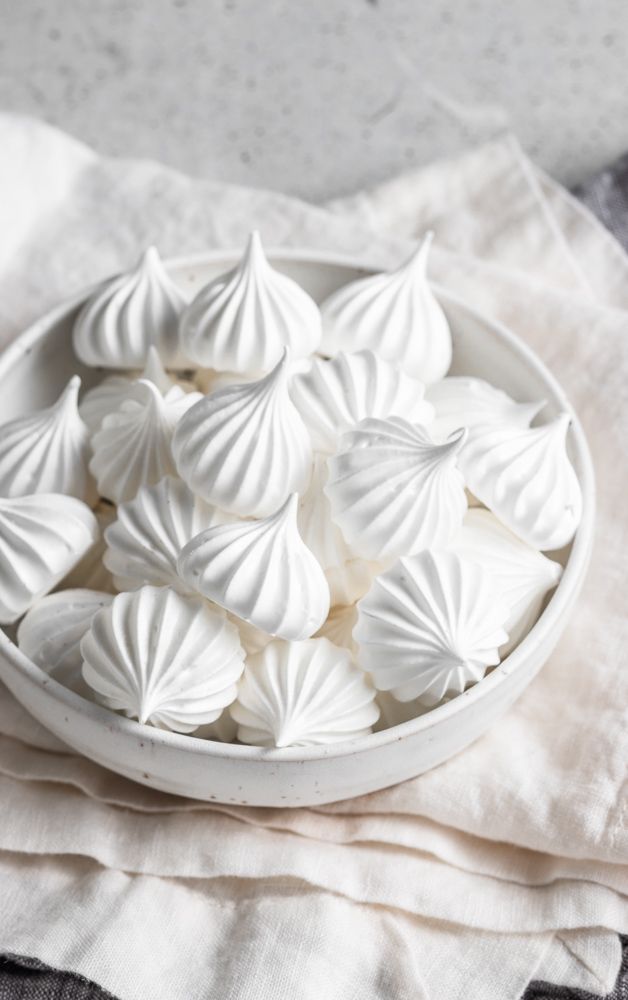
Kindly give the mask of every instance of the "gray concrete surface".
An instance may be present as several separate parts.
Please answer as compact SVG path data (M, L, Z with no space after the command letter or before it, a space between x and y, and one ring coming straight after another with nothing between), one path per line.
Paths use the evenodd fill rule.
M628 148L628 5L625 0L441 0L126 0L0 0L0 106L40 116L109 154L154 157L191 173L284 190L317 200L349 192L397 172L486 139L507 127L517 133L530 155L567 184L581 179Z

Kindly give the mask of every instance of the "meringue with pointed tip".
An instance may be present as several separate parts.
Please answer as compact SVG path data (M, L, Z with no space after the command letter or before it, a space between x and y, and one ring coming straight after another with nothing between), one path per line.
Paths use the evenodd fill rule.
M114 505L104 500L100 500L93 509L98 527L98 536L95 542L61 582L59 588L65 590L76 590L83 589L111 593L115 593L116 589L111 575L103 562L103 558L106 548L104 533L106 529L116 518L116 509Z
M334 646L325 639L312 639L300 642L273 641L260 653L248 659L238 690L237 700L230 708L230 715L238 723L237 738L245 744L267 747L316 746L360 738L370 733L379 715L374 691L362 672L355 667L349 653Z
M152 485L167 475L177 475L171 445L174 430L182 415L203 397L198 393L186 393L176 385L163 396L151 381L141 380L137 384L138 398L127 399L116 412L106 417L92 440L93 456L90 463L90 470L96 479L101 495L119 504L134 498L141 485Z
M441 379L448 372L452 358L452 337L446 317L429 284L426 272L428 255L432 239L430 232L410 258L397 270L360 279L342 287L328 298L321 307L323 319L323 335L321 353L333 356L340 350L356 351L368 347L386 360L396 362L411 376L429 384Z
M463 478L457 467L457 457L464 442L466 431L461 431L444 444L435 445L425 429L396 416L384 420L368 418L340 439L339 453L329 459L329 477L325 490L331 505L332 516L354 553L370 560L385 560L415 553L424 548L445 545L460 527L467 505Z
M464 376L450 376L430 386L426 392L426 398L434 407L435 417L429 431L436 441L443 442L458 429L465 426L469 431L469 441L482 432L486 426L499 426L528 427L533 419L545 405L545 400L518 403L502 390L479 378Z
M324 637L337 646L348 649L353 654L357 653L358 647L352 634L357 621L357 605L336 605L331 608L327 618L314 637Z
M308 486L312 469L312 452L309 434L288 392L288 356L286 351L272 372L258 381L224 388L203 399L182 418L174 434L173 451L179 474L192 491L223 510L243 516L264 517L274 513L292 492L301 492Z
M332 520L330 503L323 489L328 477L328 464L325 455L316 455L310 486L300 499L297 519L300 534L307 547L313 552L324 572L329 586L331 604L352 604L368 590L373 578L381 567L355 556L347 544L339 527Z
M219 610L211 608L198 597L184 596L168 587L158 588L146 586L136 591L117 595L110 605L97 613L81 642L84 679L103 705L144 723L182 733L192 732L199 727L215 722L237 694L237 683L243 670L244 654L236 629Z
M272 268L266 259L258 231L251 234L241 262L231 271L210 282L187 307L181 318L181 341L186 352L196 364L219 371L261 374L267 372L277 364L285 347L289 347L293 358L306 357L318 349L321 337L321 319L317 305L296 282Z
M300 537L296 520L298 496L293 493L276 513L262 520L239 521L211 528L201 533L184 547L177 564L178 571L184 582L210 600L267 633L286 639L297 640L309 637L320 628L329 611L329 587L319 563Z
M489 575L502 599L508 604L510 611L505 627L509 634L509 641L501 655L506 655L527 633L538 618L546 594L557 585L562 574L562 566L557 562L548 558L515 535L488 510L477 508L468 511L460 530L452 540L449 548L463 558L478 565Z
M433 417L433 407L424 400L424 384L409 376L396 364L383 360L370 350L364 350L351 354L340 352L331 360L314 359L308 371L295 377L291 384L291 396L310 433L315 451L330 453L335 451L341 434L352 429L365 417L385 418L392 415L400 416L413 423L428 425Z
M189 367L189 361L180 349L178 323L186 301L180 289L166 271L155 247L150 247L144 253L135 269L103 282L85 303L75 323L73 334L74 352L83 363L90 366L123 369L142 369L146 362L150 346L155 345L166 367L177 369Z
M82 677L82 657L79 643L87 631L95 614L104 607L108 606L113 599L111 594L84 589L73 589L54 593L40 599L27 613L18 627L17 640L19 649L53 679L79 694L88 696L89 690Z
M391 569L377 578L369 592L358 604L358 622L353 634L359 646L358 664L372 676L376 688L391 692L401 702L418 698L425 705L435 705L447 695L460 693L470 684L479 682L488 667L500 663L499 648L509 639L505 627L510 609L500 598L489 577L480 567L450 552L434 552L426 550L415 556L400 559Z
M56 586L94 543L98 536L98 524L92 512L84 502L66 495L41 493L30 496L0 500L0 624L11 624L23 615L33 604Z
M117 510L117 518L105 531L106 548L103 559L105 565L112 574L116 587L122 591L134 590L145 584L170 585L178 590L188 590L176 570L177 559L184 546L195 536L216 524L224 524L230 517L196 497L181 480L166 476L153 486L141 486L134 499L120 505Z
M138 378L152 382L164 396L175 384L163 367L156 350L152 345L149 350L146 364L142 373L137 376L115 374L107 377L99 384L87 391L79 406L79 413L92 436L99 430L105 417L114 412L129 398L138 398L137 388ZM138 396L141 400L141 391Z
M15 497L39 493L64 493L82 500L95 500L95 485L88 471L89 451L89 436L87 428L79 415L77 404L81 380L76 374L71 378L60 396L52 406L13 420L0 426L0 496Z
M520 428L504 425L484 430L465 450L460 464L471 492L518 536L534 548L542 550L555 550L567 544L573 539L582 515L582 497L579 483L567 453L566 438L570 423L570 415L563 413L553 421L534 428Z

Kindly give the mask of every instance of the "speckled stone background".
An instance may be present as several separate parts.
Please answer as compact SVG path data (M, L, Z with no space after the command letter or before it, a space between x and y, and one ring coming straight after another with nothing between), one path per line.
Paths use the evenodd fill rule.
M0 0L0 107L28 112L58 125L107 154L154 157L194 174L280 189L316 200L347 193L404 169L491 137L506 127L515 131L530 155L565 183L576 183L628 148L628 92L627 88L628 14L627 0L463 0L155 0Z

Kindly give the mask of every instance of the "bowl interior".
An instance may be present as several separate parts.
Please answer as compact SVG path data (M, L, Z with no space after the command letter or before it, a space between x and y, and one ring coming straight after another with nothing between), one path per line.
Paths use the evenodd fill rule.
M446 290L436 289L451 326L454 340L453 374L465 374L485 378L520 401L542 399L547 403L539 419L549 419L564 409L573 414L562 388L534 354L504 328L487 320ZM52 403L70 376L79 372L86 388L98 382L106 372L86 368L75 360L71 345L71 328L85 293L35 324L0 356L0 422ZM585 499L585 517L572 545L555 555L568 568L549 602L557 611L567 608L586 566L593 515L593 480L589 455L580 425L574 415L569 446ZM445 720L476 701L525 663L526 655L550 628L545 612L533 630L499 668L463 696L419 718L365 738L359 745L376 747L395 740L398 733L419 733L436 727L439 718ZM347 260L326 255L284 251L269 255L274 266L299 282L319 302L341 285L372 272ZM214 253L169 263L169 271L190 297L207 282L235 264L239 254ZM257 748L220 746L204 740L151 730L153 743L182 752L188 751L270 761L270 756ZM92 719L95 727L110 713L61 688L16 651L16 666L27 661L32 679L46 685L51 698L75 707L82 704L84 717ZM331 748L314 748L305 754L289 749L272 752L272 759L288 761L301 755L308 758L329 756ZM130 720L119 719L120 732L145 734L148 729ZM354 751L349 746L339 744L332 752L343 755ZM392 780L382 781L377 787L402 779L391 775ZM196 794L192 787L184 794Z

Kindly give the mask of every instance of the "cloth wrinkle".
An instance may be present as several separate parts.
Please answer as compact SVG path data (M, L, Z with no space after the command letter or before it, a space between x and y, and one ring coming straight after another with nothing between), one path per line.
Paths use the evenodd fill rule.
M32 957L30 974L51 985L47 965L82 977L70 1000L94 998L185 1000L340 1000L353 995L369 1000L518 1000L534 975L525 1000L570 996L564 989L608 990L622 962L617 933L628 931L627 759L628 755L625 582L621 553L628 544L625 504L628 359L628 256L628 215L608 233L590 211L622 200L582 189L583 205L530 162L514 136L506 134L460 157L416 170L324 207L279 194L187 177L151 161L107 160L49 126L15 115L0 115L0 184L13 195L0 205L0 340L4 344L56 302L131 264L147 244L155 242L163 256L242 246L249 228L260 228L266 246L298 246L345 255L367 266L393 267L408 255L425 229L436 232L430 278L519 335L552 368L583 421L596 463L599 511L592 569L568 629L543 670L504 718L466 751L425 775L369 796L312 809L270 810L194 802L134 784L71 751L35 722L0 684L0 895L2 899L0 999Z

